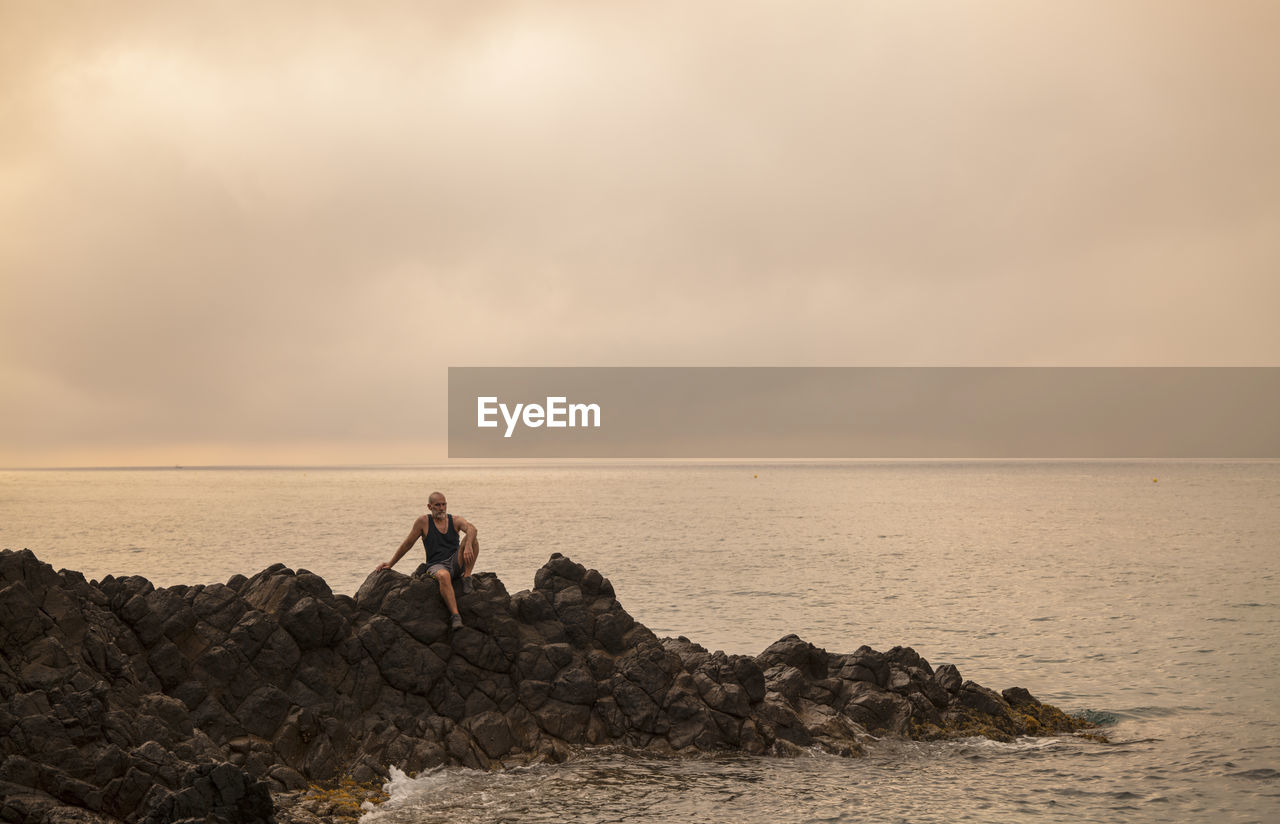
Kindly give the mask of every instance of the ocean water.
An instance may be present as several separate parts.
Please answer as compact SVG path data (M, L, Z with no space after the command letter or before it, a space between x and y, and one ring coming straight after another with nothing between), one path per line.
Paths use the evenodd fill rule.
M1073 738L927 743L881 741L861 760L816 755L790 760L733 756L677 761L621 751L592 751L570 762L492 774L450 768L391 782L391 800L366 816L368 822L606 821L1278 821L1280 810L1280 464L1272 462L853 462L682 465L460 466L395 469L275 469L0 471L0 547L31 549L56 568L78 569L90 577L141 573L158 585L211 583L280 562L324 575L335 591L353 593L376 564L389 559L436 488L480 530L480 568L497 572L511 593L531 586L535 570L559 551L611 578L624 607L660 635L684 635L712 650L754 654L791 631L832 651L911 645L934 664L955 663L963 675L995 689L1022 685L1042 699L1106 721L1109 745ZM398 567L409 571L419 561L416 547Z

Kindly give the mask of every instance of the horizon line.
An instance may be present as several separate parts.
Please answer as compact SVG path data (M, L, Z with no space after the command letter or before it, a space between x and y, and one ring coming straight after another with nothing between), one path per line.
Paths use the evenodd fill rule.
M492 467L602 465L655 465L678 464L712 465L874 463L1217 463L1280 463L1280 457L1146 457L1138 456L1116 457L1059 457L966 457L754 458L472 458L455 461L419 463L227 464L147 464L12 466L0 467L0 471L16 472L69 471L175 471L254 470L456 469L476 467Z

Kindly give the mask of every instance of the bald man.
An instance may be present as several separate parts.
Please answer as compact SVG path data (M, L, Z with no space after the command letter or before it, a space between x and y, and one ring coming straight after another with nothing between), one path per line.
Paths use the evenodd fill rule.
M462 517L448 514L445 496L440 492L433 492L429 497L430 513L419 517L391 560L378 565L375 570L390 569L421 537L426 552L427 574L436 580L442 597L451 614L451 626L454 630L463 626L453 588L453 581L461 576L463 595L472 592L474 588L472 573L479 551L476 527Z

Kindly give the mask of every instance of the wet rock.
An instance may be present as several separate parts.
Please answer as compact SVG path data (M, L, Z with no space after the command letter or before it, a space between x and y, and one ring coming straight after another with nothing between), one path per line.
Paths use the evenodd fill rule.
M864 680L850 683L847 689L844 713L871 732L900 732L905 729L911 713L911 703L898 694L877 688Z
M495 711L485 711L468 719L466 727L475 740L490 758L499 758L511 750L515 743L508 721L502 714Z
M1042 704L1028 691L1024 688L1018 687L1013 687L1005 689L1001 693L1001 697L1010 705L1016 707L1021 707L1026 706L1037 707Z
M993 716L1002 716L1007 714L1008 703L997 693L972 681L965 681L957 697L957 701L963 706L981 713Z

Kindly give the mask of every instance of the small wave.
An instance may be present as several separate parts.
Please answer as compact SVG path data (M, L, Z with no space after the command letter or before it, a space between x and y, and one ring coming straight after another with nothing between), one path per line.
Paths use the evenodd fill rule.
M1077 786L1078 787L1061 787L1054 791L1059 794L1064 796L1085 798L1108 799L1124 802L1139 802L1143 804L1165 804L1170 803L1170 799L1165 795L1159 794L1145 794L1124 789L1100 790ZM1116 809L1133 810L1140 808L1127 805Z
M1157 737L1135 738L1116 738L1109 735L1106 748L1092 748L1081 750L1081 754L1093 756L1100 753L1105 754L1109 752L1124 752L1126 747L1141 745L1153 745L1162 743L1165 739Z
M382 787L388 796L387 800L376 806L367 801L361 806L365 813L359 821L368 824L390 818L396 812L438 802L443 794L455 794L476 788L483 781L492 779L495 774L459 767L437 767L413 778L396 766L390 766L388 771L389 779Z
M1112 712L1120 719L1138 718L1145 719L1170 717L1189 712L1203 712L1206 708L1189 706L1170 707L1152 706L1148 705L1116 710Z
M1044 751L1054 749L1063 744L1067 739L1060 737L1020 737L1011 742L1002 742L980 737L958 739L954 743L963 753L972 757L990 753L1011 753Z
M1280 771L1270 768L1259 768L1232 773L1228 773L1229 777L1242 778L1270 781L1280 779Z
M1086 709L1075 714L1075 716L1093 724L1099 726L1111 726L1119 722L1119 716L1114 713L1100 710Z

